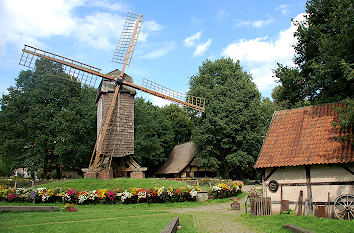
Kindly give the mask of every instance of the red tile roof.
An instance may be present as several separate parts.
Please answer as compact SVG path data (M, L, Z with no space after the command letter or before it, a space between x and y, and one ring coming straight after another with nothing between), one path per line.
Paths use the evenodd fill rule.
M338 116L333 108L345 105L342 103L334 103L332 104L326 104L275 112L256 164L255 168L291 166L318 164L345 163L354 162L353 153L353 149L351 143L338 142L339 128L334 128L331 124Z

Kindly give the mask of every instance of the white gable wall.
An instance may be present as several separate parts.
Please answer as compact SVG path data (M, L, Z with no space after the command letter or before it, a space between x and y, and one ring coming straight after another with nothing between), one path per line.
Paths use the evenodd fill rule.
M282 189L283 200L288 200L291 202L297 202L300 190L303 190L303 202L307 196L307 186L284 186L281 188L281 184L298 183L306 183L306 172L304 166L297 166L295 167L287 167L279 168L265 181L263 181L263 195L267 197L271 197L272 203L273 201L272 210L273 214L281 213L280 212L281 190ZM354 181L354 176L339 165L311 165L310 171L311 183L322 182ZM354 189L353 185L316 185L311 185L313 203L314 202L326 202L328 199L328 191L330 194L330 201L334 201L336 197L342 194L354 194ZM267 185L272 179L278 182L279 186L278 190L275 192L270 191ZM274 169L272 168L266 168L265 173L265 178ZM354 171L354 164L345 164L348 168ZM290 204L289 208L295 210L295 204Z

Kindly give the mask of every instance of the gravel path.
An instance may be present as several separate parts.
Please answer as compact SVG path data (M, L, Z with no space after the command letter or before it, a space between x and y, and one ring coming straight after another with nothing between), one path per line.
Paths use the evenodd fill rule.
M193 217L194 225L198 232L204 232L217 233L222 232L229 233L242 232L240 233L249 232L255 232L243 224L240 217L240 214L245 212L244 207L244 197L238 201L241 205L241 210L238 211L232 210L230 205L232 201L226 203L216 204L211 204L194 208L183 208L173 209L169 212L178 213L190 213ZM249 191L253 186L244 186L242 191Z

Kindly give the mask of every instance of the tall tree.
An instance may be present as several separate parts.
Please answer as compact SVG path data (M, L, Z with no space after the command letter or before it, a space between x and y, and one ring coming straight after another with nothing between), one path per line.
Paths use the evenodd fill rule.
M193 127L193 123L189 115L188 111L187 111L183 108L182 108L175 104L169 104L171 105L164 106L162 109L163 113L165 114L171 125L172 129L174 132L174 138L173 140L175 144L179 144L184 143L190 141L192 129Z
M199 73L190 78L190 90L189 94L196 96L202 96L206 98L206 104L205 113L195 113L195 126L193 131L192 138L197 148L198 162L202 165L214 169L220 169L223 176L228 177L230 174L239 176L249 172L249 168L252 167L259 152L265 130L266 121L262 116L261 101L260 94L252 80L251 75L243 71L238 61L234 63L231 58L225 59L223 58L213 62L207 59L199 69Z
M305 22L298 23L298 28L295 34L298 40L298 42L295 47L296 54L295 58L295 62L299 67L303 76L308 84L307 90L310 100L320 102L328 102L341 100L347 97L354 97L353 91L354 85L354 76L345 76L345 68L349 68L353 69L354 64L354 24L353 17L354 13L352 0L309 0L306 5L306 10L307 14Z
M134 135L135 133L134 157L140 165L148 167L147 175L153 175L155 172L163 163L167 159L175 144L173 140L174 138L174 134L171 125L163 111L157 106L152 105L152 103L141 98L136 98L134 104Z
M281 96L284 100L289 102L289 107L300 105L306 97L312 104L337 101L354 97L354 45L354 22L353 17L354 13L352 0L308 0L306 4L306 14L304 22L296 22L298 28L294 35L298 41L294 47L296 54L294 60L300 73L293 72L293 69L279 65L274 74L280 79L282 86L281 93L288 93Z
M0 115L0 154L2 161L6 161L12 169L18 167L27 167L35 171L43 171L43 175L47 177L53 171L57 170L57 176L60 176L60 168L69 169L78 169L88 164L91 152L93 148L96 136L96 121L95 90L88 88L83 88L77 83L68 80L60 65L44 60L37 60L35 71L22 71L16 81L16 86L8 89L9 93L0 99L1 108Z
M305 91L306 87L306 82L300 74L300 71L296 68L284 66L278 63L278 67L273 71L278 80L282 85L277 86L273 89L272 96L278 110L281 109L286 109L300 107L306 105L306 95Z

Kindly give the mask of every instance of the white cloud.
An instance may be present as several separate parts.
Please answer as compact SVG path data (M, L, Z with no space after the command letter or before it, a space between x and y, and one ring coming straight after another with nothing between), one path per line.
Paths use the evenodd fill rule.
M246 27L261 28L266 26L270 24L275 20L273 19L268 19L266 20L257 20L253 21L247 20L238 21L235 25L237 27Z
M128 7L120 2L110 2L106 0L91 0L87 2L87 6L93 6L114 11L118 11L125 12L128 10Z
M149 31L160 31L162 29L162 25L158 24L156 21L152 20L148 21L145 21L143 22L144 26L143 25L144 29L145 29Z
M96 12L95 14L86 16L85 18L76 19L79 25L73 34L80 43L84 43L94 48L105 49L110 49L117 43L121 33L121 29L124 23L124 17L115 14L100 12Z
M277 40L273 41L269 40L267 37L248 40L242 39L230 44L223 50L222 55L225 56L230 57L235 60L240 60L242 64L246 66L250 70L255 82L262 92L263 91L275 87L275 79L273 76L272 70L276 67L277 62L290 66L293 64L292 59L294 55L294 50L292 45L296 43L296 38L292 35L296 30L296 26L292 24L289 28L280 32ZM304 14L300 14L294 18L295 20L300 21L304 19Z
M22 47L24 42L28 42L39 45L39 38L61 35L64 36L68 36L72 30L77 24L71 15L71 10L81 3L78 1L48 1L44 0L30 1L9 0L0 2L0 36L1 40L0 47L1 55L3 55L6 50L7 45L10 44L18 49Z
M280 12L284 15L287 15L289 13L289 9L287 9L291 6L284 4L281 5L274 9L277 11L282 11Z
M97 7L114 11L121 11L125 9L124 5L113 1L103 0L96 1L90 0L58 0L54 1L42 0L25 1L21 0L6 0L0 2L0 58L4 55L7 48L20 49L26 43L43 48L47 47L40 42L46 39L55 36L70 37L73 43L100 49L112 49L119 40L121 31L125 20L125 15L107 12L97 11L91 12L80 17L74 13L78 7ZM160 30L162 26L154 21L147 21L145 33L139 38L146 39L149 32Z
M8 90L6 90L10 87L7 85L0 84L0 97L1 99L3 95L5 95L9 94Z
M194 55L195 56L199 56L203 54L209 49L212 42L212 39L210 38L204 43L198 44L195 50Z
M220 20L224 20L228 18L229 16L229 12L225 11L227 10L220 9L222 10L218 10L216 14L216 17Z
M167 54L167 53L176 49L176 43L174 42L167 42L169 43L165 43L159 48L139 57L140 58L151 59L163 56Z
M150 97L152 104L153 102L153 106L154 105L161 107L172 104L173 102L174 104L174 102L167 100L156 96L152 96Z
M147 40L150 31L151 32L155 32L159 31L164 27L153 20L151 21L144 21L143 24L139 37L139 41L144 42Z
M190 36L183 40L184 45L188 47L191 47L195 45L195 42L199 40L202 34L202 32L200 31Z

